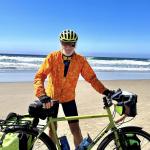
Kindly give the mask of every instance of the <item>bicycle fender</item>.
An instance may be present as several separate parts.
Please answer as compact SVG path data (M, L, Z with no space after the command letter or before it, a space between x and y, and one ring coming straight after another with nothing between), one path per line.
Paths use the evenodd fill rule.
M128 126L124 127L118 128L118 130L127 131L129 131L134 130L132 131L137 130L142 130L142 127L134 126Z

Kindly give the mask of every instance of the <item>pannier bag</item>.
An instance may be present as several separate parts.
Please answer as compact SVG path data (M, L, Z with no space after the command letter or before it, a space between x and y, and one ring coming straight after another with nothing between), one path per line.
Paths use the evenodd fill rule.
M133 150L141 150L140 141L141 143L140 139L135 135L137 134L126 134L126 140L128 144L128 147L127 145L128 149Z
M3 141L4 142L0 141L2 142L0 145L0 150L19 150L19 141L18 134L10 133L6 134L6 135ZM0 132L0 140L1 138L2 137L4 133L2 132Z
M29 117L25 117L18 115L15 113L10 113L4 121L4 122L0 124L1 129L0 132L0 150L27 150L31 149L32 142L34 138L32 135L30 135L23 133L9 133L8 129L11 128L12 128L16 125L24 126L24 127L30 123L32 124L33 120L33 118ZM7 132L8 130L8 134Z
M124 135L122 141L121 142L123 149L124 150L141 150L141 143L140 145L141 142L139 138L138 138L136 134L131 134L133 133L129 134L122 134Z

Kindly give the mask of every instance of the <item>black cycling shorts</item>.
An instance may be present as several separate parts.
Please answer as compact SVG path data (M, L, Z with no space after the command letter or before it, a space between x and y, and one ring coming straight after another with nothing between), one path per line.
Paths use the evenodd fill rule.
M78 116L78 113L76 105L75 100L73 100L68 102L62 103L61 103L64 113L66 117L73 116ZM53 118L57 118L59 106L59 104L56 104L54 107L54 114L52 116ZM68 123L72 123L79 122L79 120L69 120Z

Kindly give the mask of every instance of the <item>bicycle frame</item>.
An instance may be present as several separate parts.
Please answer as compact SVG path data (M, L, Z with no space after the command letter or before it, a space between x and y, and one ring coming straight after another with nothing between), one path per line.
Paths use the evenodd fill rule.
M115 122L111 113L111 111L109 107L106 107L107 114L101 115L103 114L87 115L77 116L65 117L61 117L55 118L49 117L49 119L48 123L44 126L43 130L40 131L38 136L40 136L41 133L50 125L51 125L53 136L54 134L54 137L56 144L58 150L61 150L61 146L59 140L59 138L55 129L55 127L54 122L63 121L74 120L78 119L79 120L84 119L101 118L108 118L109 120L109 124L101 130L93 140L91 144L89 145L88 150L91 150L94 146L107 132L111 130L112 131L114 131L115 137L115 142L118 148L119 146L120 148L119 150L123 150L122 149L120 146L119 136L118 135L117 128L115 124Z

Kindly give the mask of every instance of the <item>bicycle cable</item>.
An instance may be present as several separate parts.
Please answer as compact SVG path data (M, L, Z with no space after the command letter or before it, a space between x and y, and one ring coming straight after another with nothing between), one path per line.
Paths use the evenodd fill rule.
M132 118L128 120L126 122L124 117L124 120L119 124L117 124L117 128L118 127L125 123L132 121L135 117Z
M132 117L132 118L126 121L124 120L126 119L125 117L121 123L117 123L117 127L118 127L125 123L132 121L135 117ZM114 107L113 114L113 120L115 118L116 114L115 108Z

